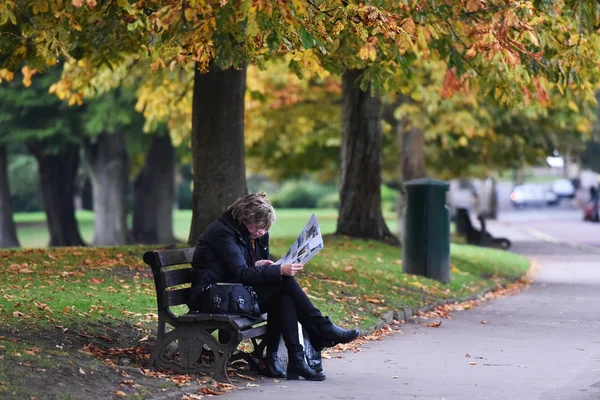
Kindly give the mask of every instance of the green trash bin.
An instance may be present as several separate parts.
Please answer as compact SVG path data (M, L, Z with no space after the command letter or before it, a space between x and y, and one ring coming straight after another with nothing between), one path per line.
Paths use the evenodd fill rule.
M421 275L447 284L450 280L450 211L446 203L446 193L449 189L449 184L443 181L428 179L417 179L404 183L407 194L407 207L405 213L405 222L403 244L403 271L410 274Z

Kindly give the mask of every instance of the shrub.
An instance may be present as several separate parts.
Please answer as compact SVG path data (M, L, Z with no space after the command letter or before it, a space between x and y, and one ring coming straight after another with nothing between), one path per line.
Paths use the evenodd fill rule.
M337 209L339 208L339 194L340 193L336 192L335 193L331 193L322 197L318 200L317 205L318 208Z
M336 189L334 185L325 185L312 181L302 180L304 181L289 181L284 184L278 193L271 197L271 200L274 206L280 208L316 208L320 199L325 196L336 192Z
M9 156L8 171L13 212L33 212L42 210L42 200L39 185L38 170L38 166L34 157L30 155L18 154L13 156Z
M398 197L398 191L391 188L386 185L381 185L381 192L382 210L387 211L392 211L396 210L397 203Z

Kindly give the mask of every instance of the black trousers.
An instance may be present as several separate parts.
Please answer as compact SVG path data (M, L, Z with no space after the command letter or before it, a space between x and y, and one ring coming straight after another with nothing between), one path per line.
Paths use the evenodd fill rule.
M267 345L267 351L273 350L268 347L277 346L279 339L279 333L283 336L288 352L295 352L304 351L299 339L298 322L307 327L311 327L313 332L319 331L319 327L329 322L312 303L295 279L288 276L282 276L282 281L275 284L253 286L259 298L259 306L262 312L268 312Z

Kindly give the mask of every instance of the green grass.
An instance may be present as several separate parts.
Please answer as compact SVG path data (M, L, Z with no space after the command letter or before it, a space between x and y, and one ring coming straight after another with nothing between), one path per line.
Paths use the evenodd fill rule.
M323 234L333 233L336 229L337 217L337 210L331 209L282 209L277 211L278 218L270 232L272 238L287 238L292 240L298 235L313 211L319 220ZM18 213L13 216L18 225L17 234L22 247L27 248L45 248L49 242L49 234L45 222L45 215L42 211L38 213ZM174 213L173 224L175 236L182 242L187 241L189 233L192 215L192 210L179 210ZM86 243L90 243L93 239L94 213L87 211L79 211L76 216L78 221L81 234ZM394 213L387 212L385 216L389 227L392 232L397 232L397 221Z
M154 287L148 268L141 260L141 256L150 246L131 246L110 248L78 248L34 249L0 252L6 262L0 274L0 320L9 325L41 326L45 324L66 326L82 324L86 318L104 320L152 323L155 318L155 300ZM299 280L322 309L347 325L357 323L366 328L387 311L409 306L417 308L441 299L464 297L503 282L517 279L525 273L528 267L528 260L512 253L464 245L452 244L452 281L446 285L429 279L402 273L401 249L377 242L328 237L324 249L306 265L305 270ZM289 245L288 239L275 239L271 247L274 254L282 254Z

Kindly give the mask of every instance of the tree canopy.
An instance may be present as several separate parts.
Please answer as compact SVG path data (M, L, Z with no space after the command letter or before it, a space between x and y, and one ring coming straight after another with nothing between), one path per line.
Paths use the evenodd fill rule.
M506 101L524 101L533 94L541 98L547 84L574 89L593 89L597 67L599 15L600 6L593 0L497 0L425 1L419 2L380 0L367 3L331 0L283 0L199 1L140 0L134 3L124 0L106 2L95 0L33 0L26 2L7 0L0 9L0 78L11 78L11 73L26 65L30 73L56 63L59 58L84 60L91 69L106 65L113 67L128 60L127 56L147 57L152 70L193 63L204 72L213 60L222 68L263 62L265 57L287 53L300 54L291 61L292 66L321 66L338 73L345 68L366 68L363 79L395 90L396 70L410 66L419 57L445 60L447 70L444 91L449 96L461 86L461 77L484 77L489 93Z

